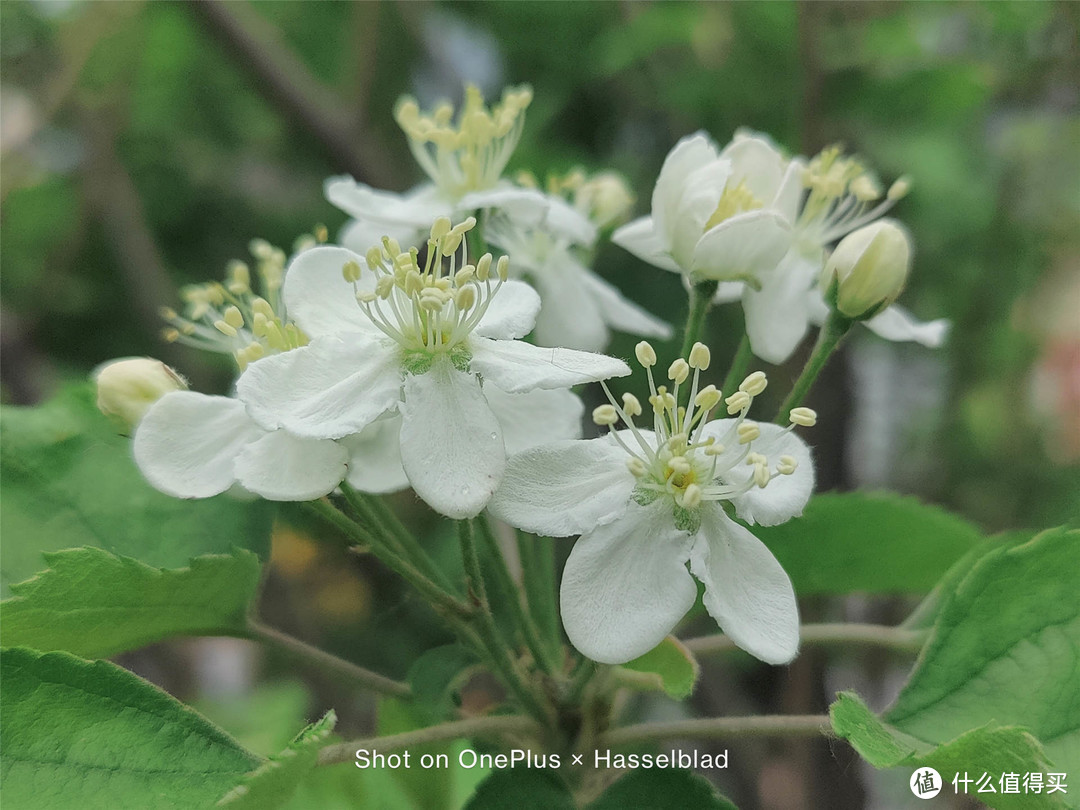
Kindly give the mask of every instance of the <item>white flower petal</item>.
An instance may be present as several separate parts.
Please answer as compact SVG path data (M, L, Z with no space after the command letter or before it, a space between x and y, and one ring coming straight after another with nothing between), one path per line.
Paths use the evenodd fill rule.
M560 348L543 348L515 340L493 340L473 335L468 343L473 353L470 368L509 393L520 393L538 388L567 388L579 384L629 375L632 371L623 361L609 356Z
M814 472L810 450L802 440L793 432L774 424L759 422L760 437L752 442L752 450L767 457L772 470L782 455L792 456L798 465L794 473L775 477L763 488L753 486L747 492L732 499L738 517L748 523L769 526L782 523L801 514L812 493L814 484ZM720 419L708 423L703 429L703 435L712 437L727 449L717 459L718 476L727 484L744 484L752 478L753 467L736 460L745 448L739 445L737 436L733 430L737 419Z
M596 301L604 321L614 329L633 335L659 338L665 340L669 339L673 333L672 327L627 298L613 285L591 271L583 268L582 280L585 287Z
M297 324L311 338L357 331L377 332L376 328L357 303L353 287L343 276L343 267L348 261L357 262L363 269L361 279L369 289L373 281L373 275L362 256L343 248L331 246L318 246L298 254L288 266L282 292L289 318Z
M583 533L614 520L626 511L637 481L627 468L627 453L608 437L587 440L570 440L536 447L510 457L503 483L489 505L491 513L513 525L534 533L549 536L565 536Z
M402 465L400 446L401 417L396 414L376 420L360 432L338 441L349 451L347 481L349 485L360 491L379 494L395 492L408 488L410 483Z
M784 171L784 159L778 150L764 138L751 135L736 138L721 151L720 157L731 161L733 168L730 182L737 184L743 182L754 196L767 205L773 200L780 186Z
M500 339L513 339L523 337L533 330L541 305L541 298L534 289L524 282L513 280L508 280L502 284L498 291L492 298L488 307L474 331L479 336Z
M585 351L599 351L606 347L610 335L596 302L585 286L584 275L590 272L565 252L547 262L540 271L531 274L544 302L537 320L535 343L544 346L558 346Z
M239 483L252 492L272 501L305 501L320 497L334 490L346 474L347 450L332 440L299 438L284 431L272 431L244 447L236 457L235 470Z
M697 243L693 253L692 271L699 277L721 281L756 279L774 270L789 248L791 241L791 230L786 220L774 211L763 209L736 215L720 223L705 233Z
M617 229L612 235L611 239L613 243L621 247L643 260L657 267L674 272L681 272L681 268L670 255L670 248L657 228L652 216L646 216L635 220Z
M936 348L942 345L949 331L950 323L947 319L939 319L928 322L919 322L904 307L894 304L873 318L866 321L866 326L883 338L893 341L913 341L931 348Z
M536 390L518 394L508 394L493 384L484 385L484 394L502 429L505 450L508 456L534 447L568 439L577 439L581 437L584 405L579 397L567 389Z
M307 346L262 359L250 365L237 381L237 394L247 405L252 418L266 429L284 428L297 436L316 438L337 438L358 432L399 402L402 375L397 344L381 336L376 338L366 333L355 332L336 337L317 338Z
M404 398L400 408L402 419L400 442L402 464L416 494L438 512L454 519L471 518L483 510L502 479L506 458L500 426L486 401L479 381L474 374L458 371L445 359L439 359L425 374L407 375L403 388Z
M735 644L766 663L778 665L791 661L799 649L799 621L797 604L790 580L771 552L749 531L728 518L719 506L709 505L702 509L702 522L690 560L691 571L705 586L703 601L706 609Z
M651 212L658 233L668 233L677 214L677 210L687 179L693 172L718 159L718 150L710 138L703 132L698 132L680 140L667 155L658 176L651 200Z
M241 401L227 397L211 396L189 391L178 391L167 394L151 406L137 428L134 439L134 455L141 472L156 489L178 498L205 498L227 491L235 483L234 461L245 445L265 435L251 420Z
M358 220L424 229L428 229L436 217L452 214L452 207L433 184L425 183L404 194L400 194L374 189L347 176L329 177L324 186L325 195L328 201Z
M714 304L720 304L738 301L742 298L746 285L742 282L719 282L716 293L714 294L713 301Z
M715 212L722 196L731 178L731 163L725 160L717 160L692 172L687 178L673 218L666 226L665 234L671 247L671 254L681 267L692 269L695 247L706 231L706 224Z
M775 270L763 276L761 291L746 287L743 297L746 329L754 354L771 363L780 364L788 358L804 337L809 327L809 295L820 269L820 262L803 256L797 250L789 250Z
M622 517L581 537L575 545L565 565L560 593L562 620L571 643L586 656L601 663L614 664L624 663L648 652L663 640L696 601L697 589L685 566L694 542L693 536L675 529L669 502L662 499L645 508L632 502Z
M368 220L353 219L347 222L339 232L337 242L342 246L364 256L370 247L380 245L384 236L394 239L405 249L409 247L419 247L429 232L428 229L418 228L411 225L398 223L385 223Z
M805 168L805 161L798 157L791 160L788 164L770 207L778 212L789 222L793 224L797 221L799 208L805 191L803 180Z

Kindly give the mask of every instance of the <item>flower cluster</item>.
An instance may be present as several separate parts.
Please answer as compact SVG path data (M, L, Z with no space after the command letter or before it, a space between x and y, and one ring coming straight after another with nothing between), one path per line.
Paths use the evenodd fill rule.
M533 95L529 87L509 88L491 109L471 86L458 113L447 103L425 113L411 97L399 102L394 115L428 181L404 195L380 191L340 176L326 182L327 198L354 218L332 246L323 228L298 241L291 256L259 239L250 246L255 263L231 262L224 281L186 288L184 314L165 308L166 339L232 355L239 374L232 396L212 396L189 390L181 377L156 361L130 358L98 372L100 407L134 432L134 458L154 487L181 498L202 498L235 489L273 500L313 500L346 485L371 494L410 488L433 509L453 519L470 519L485 509L518 528L550 536L581 535L568 559L561 584L562 621L574 647L597 661L621 664L654 648L693 605L701 582L705 607L734 642L766 662L786 663L798 648L798 614L792 584L774 557L746 526L778 524L800 515L814 488L810 451L794 430L815 424L815 412L793 404L783 426L751 420L750 410L769 382L756 371L727 393L701 380L712 364L710 349L698 342L657 381L657 350L643 340L634 351L648 381L648 410L632 392L615 398L606 381L631 374L624 360L601 354L613 329L667 340L673 331L590 269L601 238L627 218L635 195L611 172L552 175L543 190L530 172L503 177ZM940 343L944 324L917 324L894 304L910 269L910 240L901 226L880 217L908 187L900 180L885 195L861 164L830 148L811 160L787 158L765 136L740 134L722 150L701 132L679 142L666 159L652 194L651 214L616 229L612 241L723 300L741 299L753 352L774 363L787 358L809 327L836 315L894 338ZM600 381L608 401L591 414L607 435L583 439L584 404L572 387Z

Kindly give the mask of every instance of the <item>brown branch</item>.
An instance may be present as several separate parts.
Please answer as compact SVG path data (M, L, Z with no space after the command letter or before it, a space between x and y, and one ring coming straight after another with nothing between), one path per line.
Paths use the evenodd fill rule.
M256 89L319 141L335 163L361 181L387 187L392 179L381 149L373 142L371 134L354 130L344 104L313 76L296 54L282 41L278 31L246 3L217 0L203 0L186 4L212 35L221 42L229 56L250 73L255 80ZM362 141L365 149L357 148Z

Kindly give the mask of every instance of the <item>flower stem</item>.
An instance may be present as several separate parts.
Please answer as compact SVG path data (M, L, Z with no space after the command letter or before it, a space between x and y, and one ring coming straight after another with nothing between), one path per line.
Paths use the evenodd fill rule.
M465 571L468 597L477 609L474 618L479 639L497 673L525 710L542 723L547 724L550 720L549 708L530 686L520 670L516 656L500 636L491 611L477 553L472 520L459 520L458 524L460 545Z
M666 738L718 738L780 736L812 737L831 733L831 724L827 715L777 715L763 716L708 718L659 723L644 723L617 728L605 734L601 740L602 745L614 746L629 745Z
M715 281L703 281L693 284L690 291L690 307L684 333L684 339L680 356L686 358L694 344L699 341L703 332L706 314L711 305L713 297L719 284Z
M555 657L557 663L562 657L563 647L559 614L555 571L554 544L550 539L532 536L517 530L517 545L523 573L522 577L528 605L538 625L541 637Z
M833 310L819 332L817 343L810 358L778 412L775 421L781 424L786 423L789 412L800 404L833 352L854 325L855 321Z
M533 619L526 611L521 600L520 589L511 574L490 523L482 517L477 519L480 538L492 560L499 587L510 604L515 624L519 630L525 643L542 669L549 675L554 674L555 668L547 649L541 644L537 627Z
M527 717L510 715L495 715L465 719L398 734L357 740L326 746L319 751L318 765L329 765L354 761L357 749L374 749L387 753L428 743L474 736L494 737L506 734L534 734L537 730L536 723Z
M456 618L468 618L473 612L472 608L425 575L410 562L383 541L357 524L326 499L306 502L306 508L341 530L356 542L370 547L377 557L416 588L430 602L449 616Z
M890 626L852 623L848 624L826 624L803 624L800 629L800 639L803 644L843 645L860 644L876 646L900 652L918 652L926 640L927 632ZM695 654L706 654L733 650L738 648L730 638L722 634L684 640L683 644Z
M753 355L748 335L744 333L738 347L730 368L722 383L721 391L726 394L733 393L737 385L746 377Z
M407 697L411 691L408 684L397 681L352 663L261 623L253 618L248 620L247 629L248 637L273 647L294 658L311 661L324 669L341 675L372 691L382 694L400 697Z

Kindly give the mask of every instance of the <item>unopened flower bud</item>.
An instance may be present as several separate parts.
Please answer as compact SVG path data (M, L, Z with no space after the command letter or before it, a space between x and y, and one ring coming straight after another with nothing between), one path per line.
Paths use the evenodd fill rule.
M597 228L605 228L623 221L627 218L634 204L634 197L624 180L614 173L607 172L596 175L586 182L577 187L574 200L576 207L585 213Z
M910 267L911 249L906 231L893 220L883 219L854 231L841 241L826 263L821 278L821 287L831 305L843 315L858 320L868 319L879 313L894 302L904 287Z
M100 411L126 430L132 430L152 404L167 393L188 388L185 381L172 369L160 361L151 358L137 357L116 360L98 367L93 374L97 389L97 406Z

